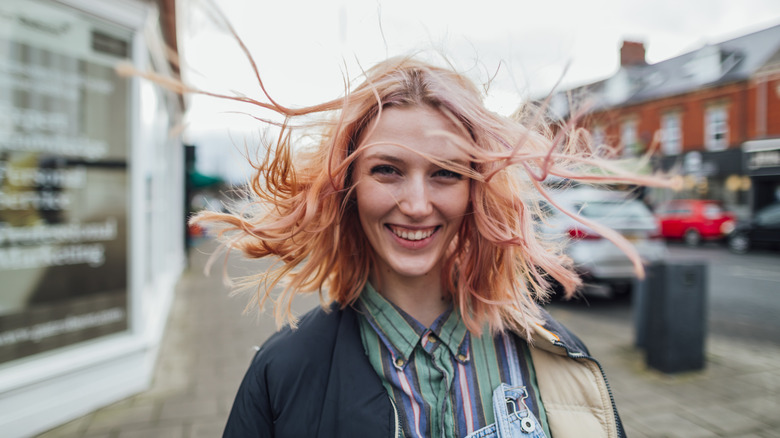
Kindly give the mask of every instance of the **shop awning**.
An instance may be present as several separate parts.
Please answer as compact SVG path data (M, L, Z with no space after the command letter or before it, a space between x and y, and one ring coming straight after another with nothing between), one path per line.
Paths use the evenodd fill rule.
M193 188L205 188L223 184L224 180L218 176L213 176L204 174L197 171L191 171L189 175L190 182Z

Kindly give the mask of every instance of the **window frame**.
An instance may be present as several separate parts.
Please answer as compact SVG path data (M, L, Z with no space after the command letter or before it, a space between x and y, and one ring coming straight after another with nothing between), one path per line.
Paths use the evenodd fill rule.
M622 121L620 125L620 142L622 150L622 156L627 158L632 157L637 157L639 150L637 146L639 142L639 135L638 131L639 125L639 121L635 118L630 118ZM632 135L626 135L630 131ZM630 142L626 140L632 140Z
M661 118L660 126L661 132L661 149L664 155L668 156L679 155L682 151L683 140L682 115L678 112L670 112L662 114Z
M727 149L729 144L729 113L727 105L716 105L707 108L704 115L704 126L705 132L704 145L706 150L711 151L721 151Z

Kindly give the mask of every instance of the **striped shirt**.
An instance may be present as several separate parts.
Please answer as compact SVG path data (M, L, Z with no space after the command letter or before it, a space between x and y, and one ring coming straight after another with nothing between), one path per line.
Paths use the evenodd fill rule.
M363 291L357 305L360 314L361 336L367 356L388 392L401 412L403 429L405 437L463 437L476 430L494 423L492 391L503 382L513 386L526 386L529 396L524 402L541 423L549 436L543 409L538 409L541 404L527 345L523 340L511 333L501 333L494 336L486 327L481 337L472 336L465 326L458 311L451 306L430 327L426 327L382 296L369 283Z

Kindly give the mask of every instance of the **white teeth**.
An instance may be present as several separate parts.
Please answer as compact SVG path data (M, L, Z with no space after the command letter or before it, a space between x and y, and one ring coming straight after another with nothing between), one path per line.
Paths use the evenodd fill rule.
M420 230L414 231L402 229L391 228L394 233L395 234L403 239L412 241L416 241L424 239L430 237L436 229L432 229L424 231Z

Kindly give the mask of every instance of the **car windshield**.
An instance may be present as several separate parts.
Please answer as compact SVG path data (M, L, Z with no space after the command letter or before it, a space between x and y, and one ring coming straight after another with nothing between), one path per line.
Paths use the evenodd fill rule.
M723 213L723 209L717 204L709 203L704 206L703 214L707 218L716 218Z
M647 207L639 201L588 201L577 204L577 209L582 216L595 219L602 218L613 218L617 217L628 218L645 218L651 215Z
M776 203L762 209L756 216L756 220L760 225L767 226L775 226L780 225L780 203Z

